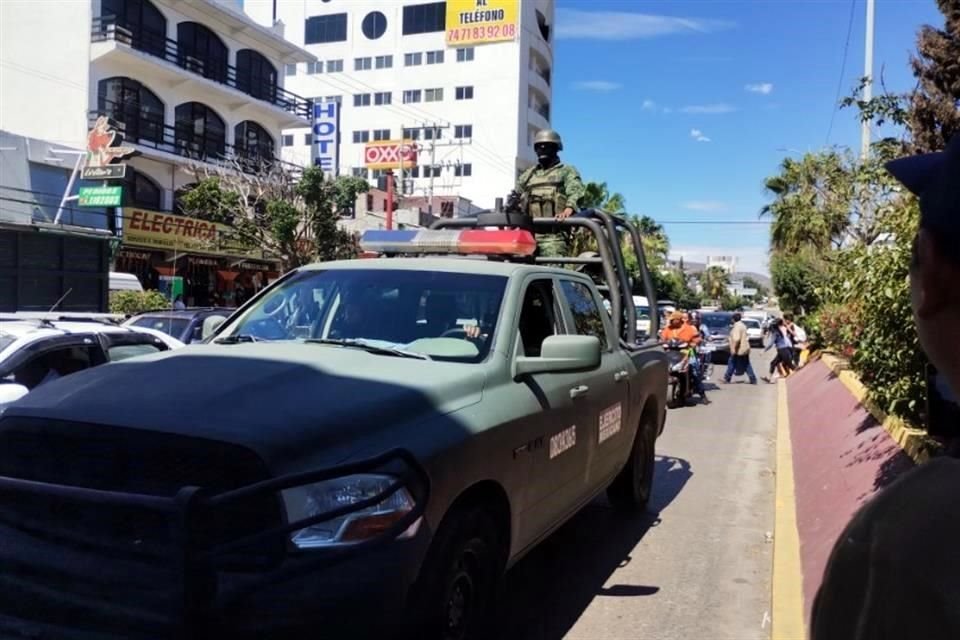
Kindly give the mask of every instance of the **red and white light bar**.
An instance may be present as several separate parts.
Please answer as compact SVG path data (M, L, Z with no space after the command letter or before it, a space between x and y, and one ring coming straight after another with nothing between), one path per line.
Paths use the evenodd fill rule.
M360 240L360 247L364 251L386 254L436 254L532 256L536 249L536 242L531 232L522 230L472 230L368 230L363 233Z

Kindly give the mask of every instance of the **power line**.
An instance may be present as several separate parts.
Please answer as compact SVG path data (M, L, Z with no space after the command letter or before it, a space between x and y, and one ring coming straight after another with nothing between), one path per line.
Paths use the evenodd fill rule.
M826 139L826 145L829 145L830 139L836 116L839 110L839 105L840 97L842 92L845 73L855 13L856 0L851 0L847 31L839 78L836 95L834 102L827 134Z

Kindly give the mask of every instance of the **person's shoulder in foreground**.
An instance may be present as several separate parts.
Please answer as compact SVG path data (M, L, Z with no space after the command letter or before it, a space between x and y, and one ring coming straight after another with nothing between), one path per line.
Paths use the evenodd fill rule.
M811 637L817 640L874 640L885 638L928 640L957 640L960 627L960 460L941 457L904 475L870 502L853 518L836 543L825 571L823 583L814 603L811 622Z

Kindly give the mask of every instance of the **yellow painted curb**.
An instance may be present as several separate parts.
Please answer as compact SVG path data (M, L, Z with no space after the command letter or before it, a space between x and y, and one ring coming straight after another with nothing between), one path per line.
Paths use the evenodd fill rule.
M775 525L773 559L772 598L772 640L804 640L806 636L804 624L803 591L799 538L797 523L794 476L786 384L782 380L778 385L778 407L777 411Z
M845 360L835 355L824 353L820 356L822 361L835 374L848 389L854 397L883 427L891 437L916 464L921 464L929 460L930 454L928 446L928 438L924 430L913 427L899 417L887 415L878 405L868 399L868 391Z

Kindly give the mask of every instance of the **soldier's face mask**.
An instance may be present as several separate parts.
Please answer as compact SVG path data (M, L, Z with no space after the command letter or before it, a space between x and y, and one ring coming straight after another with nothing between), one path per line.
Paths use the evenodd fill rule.
M543 166L548 166L554 163L558 157L558 146L553 143L538 143L533 146L539 162Z

